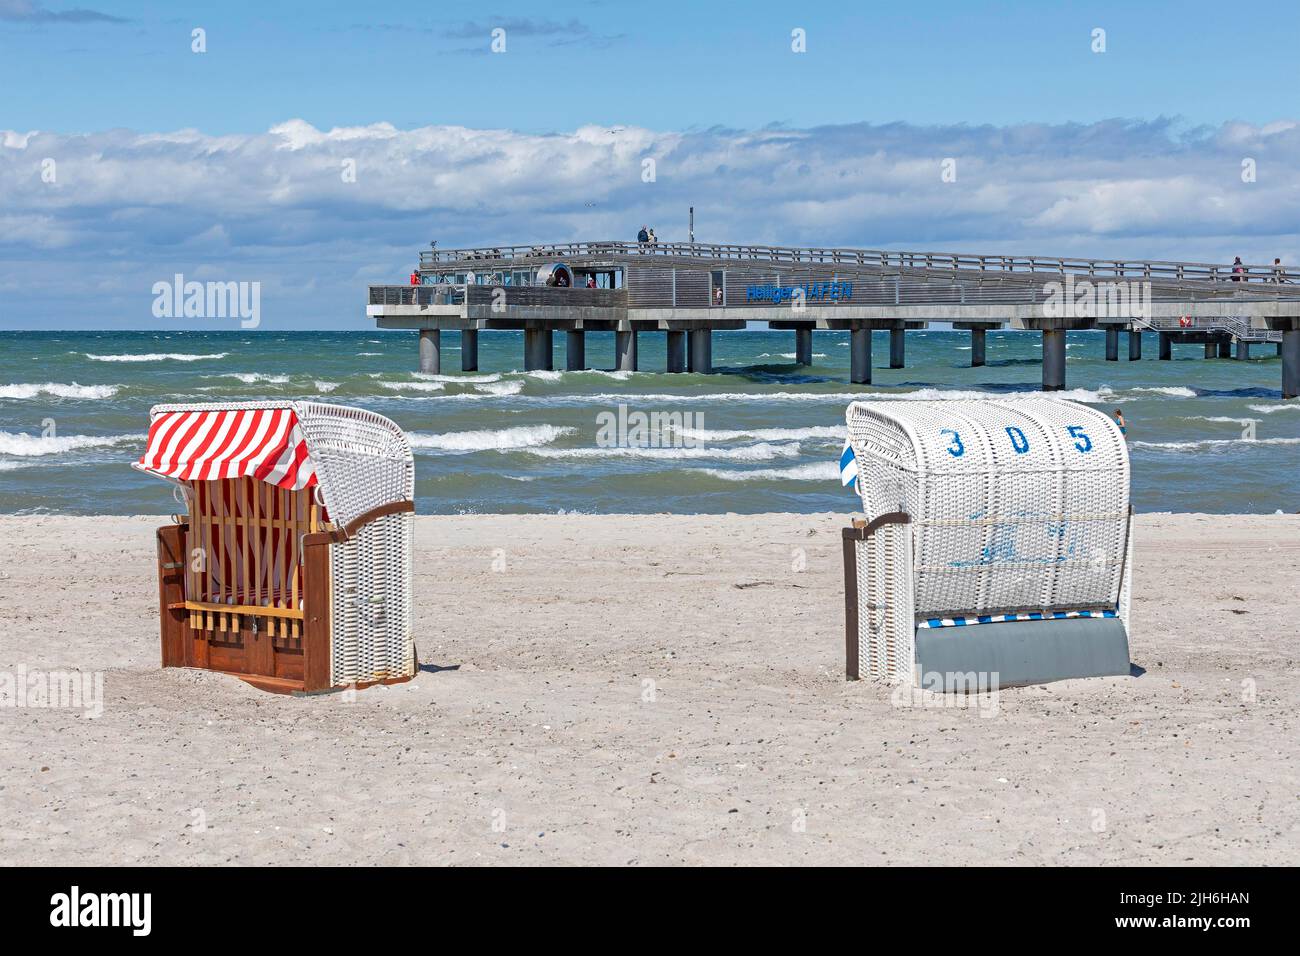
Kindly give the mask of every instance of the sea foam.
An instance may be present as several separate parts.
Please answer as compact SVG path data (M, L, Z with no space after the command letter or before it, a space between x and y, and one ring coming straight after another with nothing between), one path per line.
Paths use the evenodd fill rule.
M575 433L577 428L544 424L512 427L496 430L472 430L433 434L413 432L408 436L412 447L456 451L511 450L546 445L563 436Z
M964 399L969 400L991 400L1047 397L1096 404L1109 402L1113 393L1106 385L1097 390L1079 389L1049 392L1034 390L999 392L925 387L906 392L787 392L663 393L600 393L584 396L573 396L587 402L623 403L627 404L656 402L671 403L740 402L827 402L842 403L883 400L908 401Z
M284 384L289 382L289 376L281 374L272 374L253 372L229 372L203 376L205 378L233 378L245 384L263 383L274 384Z
M725 429L716 430L679 427L672 428L673 433L684 438L702 442L717 441L732 441L746 439L769 441L832 439L842 442L846 435L846 428L843 424L831 426L816 426L801 428L775 428Z
M1183 386L1133 386L1130 391L1137 392L1152 393L1161 394L1173 397L1184 397L1191 398L1196 397L1197 393L1193 389Z
M611 457L620 457L665 460L707 459L748 461L765 461L783 458L798 458L802 452L798 444L780 445L761 443L737 448L623 446L575 448L562 449L550 448L530 448L528 453L548 458L564 458L585 459Z
M691 469L723 480L732 481L837 481L840 473L838 463L831 461L809 463L788 468L773 468L742 470L712 469Z
M173 361L188 362L223 359L228 356L229 352L206 354L170 353L119 354L105 355L90 353L83 353L88 358L95 361L108 362L146 362Z
M417 382L380 382L381 387L396 391L402 391L406 390L424 392L436 392L445 390L445 385L440 382L417 381Z
M1252 446L1300 444L1300 437L1275 437L1258 439L1241 438L1237 439L1208 439L1178 442L1157 442L1135 441L1131 442L1131 447L1144 449L1181 451L1230 446Z
M481 384L499 382L503 376L499 373L481 374L469 374L459 375L413 372L412 376L418 380L447 383L472 384Z
M77 399L103 399L110 398L117 394L121 386L115 385L91 385L83 386L74 382L69 384L55 383L33 384L16 384L0 385L0 398L21 399L30 399L45 395L58 398Z
M0 454L22 457L32 457L58 454L88 448L107 447L126 442L141 443L145 442L145 435L89 436L84 435L48 436L0 431Z

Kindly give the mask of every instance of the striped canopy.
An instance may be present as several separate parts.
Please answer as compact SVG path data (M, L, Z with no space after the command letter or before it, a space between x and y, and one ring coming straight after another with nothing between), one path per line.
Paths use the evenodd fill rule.
M161 476L183 480L211 480L249 476L292 491L316 485L317 475L295 411L290 408L245 408L228 410L170 411L157 414L151 424L146 449L137 466Z

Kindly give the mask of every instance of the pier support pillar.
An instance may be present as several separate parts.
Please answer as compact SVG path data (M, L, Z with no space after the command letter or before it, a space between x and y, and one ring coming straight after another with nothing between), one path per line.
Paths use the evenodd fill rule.
M1042 391L1061 390L1065 388L1066 335L1065 330L1043 329L1042 334Z
M705 374L712 372L711 353L711 330L707 329L690 330L689 337L689 368L690 372Z
M466 329L461 331L461 363L462 371L478 371L478 330Z
M1130 329L1128 333L1129 357L1129 361L1136 361L1141 359L1142 355L1142 334L1140 330L1136 329Z
M1114 327L1109 327L1105 329L1105 361L1118 361L1119 337L1119 329Z
M1218 341L1217 346L1217 350L1218 357L1226 359L1231 357L1231 340L1227 338L1223 338Z
M1207 339L1204 345L1204 358L1209 359L1215 358L1217 354L1217 345L1213 340Z
M986 363L986 330L982 328L971 329L971 367L983 367Z
M553 348L552 331L548 329L525 329L524 335L525 341L525 369L530 371L535 370L552 370L552 358Z
M812 366L812 345L813 331L811 327L795 329L795 343L796 363L805 366Z
M440 332L436 329L420 329L419 334L419 369L421 373L430 374L440 374Z
M851 331L851 374L850 381L854 384L870 384L872 380L872 330L868 328L856 328Z
M1243 339L1236 339L1236 360L1243 361L1249 360L1250 356L1250 342Z
M903 369L905 365L905 331L901 329L890 329L890 369Z
M1159 352L1158 356L1159 360L1167 361L1172 359L1172 337L1169 333L1161 332L1159 335Z
M580 330L566 330L566 369L570 371L580 371L586 368L585 355L585 332Z
M633 331L617 331L615 344L616 362L616 369L620 371L637 371L637 333Z
M683 331L667 331L666 336L666 371L670 373L680 373L685 371L687 366L686 355L687 345L686 341L687 333Z
M1280 346L1282 362L1282 399L1290 399L1300 396L1300 329L1283 330Z

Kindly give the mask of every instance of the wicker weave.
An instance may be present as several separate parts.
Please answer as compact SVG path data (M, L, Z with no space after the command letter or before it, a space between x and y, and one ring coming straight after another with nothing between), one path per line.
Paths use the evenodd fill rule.
M859 667L869 676L911 681L914 659L914 629L912 607L912 576L904 570L911 567L911 533L907 525L886 525L865 540L855 543L857 554L856 564L860 605L858 619Z
M1130 562L1129 464L1125 440L1108 415L1078 403L1048 399L967 401L865 401L852 404L847 412L849 438L857 459L864 512L869 518L891 512L907 512L912 524L887 527L859 546L861 658L870 674L903 678L910 675L912 631L916 619L1047 610L1118 609L1127 627Z
M337 685L412 676L415 669L412 621L413 514L403 513L372 520L348 541L330 545L332 591L331 640L331 683ZM361 409L314 403L298 403L299 415L331 517L341 526L379 505L414 499L414 465L409 443L401 430L387 418Z

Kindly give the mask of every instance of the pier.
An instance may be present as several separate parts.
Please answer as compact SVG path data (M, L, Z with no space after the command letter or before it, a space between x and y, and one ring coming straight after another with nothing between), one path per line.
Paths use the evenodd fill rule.
M1106 361L1119 361L1119 333L1127 334L1128 361L1141 360L1144 334L1156 335L1158 360L1170 360L1175 342L1203 343L1205 358L1249 359L1252 346L1273 347L1281 357L1283 398L1300 396L1300 273L1267 266L1234 266L1186 262L981 255L690 243L593 242L422 251L417 268L421 285L371 285L366 312L380 328L418 330L420 371L441 372L441 333L451 330L460 334L462 371L478 370L477 333L486 328L524 331L524 369L551 369L555 331L565 332L567 369L585 369L585 332L614 332L616 369L637 371L639 334L666 335L666 372L712 372L711 333L745 328L751 321L793 332L796 362L811 365L816 330L850 332L850 382L869 385L872 377L872 331L889 330L889 367L905 368L907 332L941 322L971 333L971 366L985 365L987 330L1012 329L1041 333L1043 390L1066 388L1066 331L1103 328ZM540 277L562 275L569 285L543 285Z

